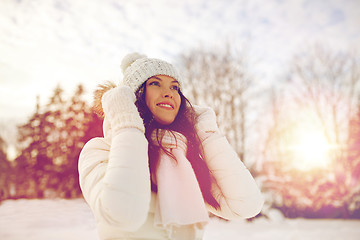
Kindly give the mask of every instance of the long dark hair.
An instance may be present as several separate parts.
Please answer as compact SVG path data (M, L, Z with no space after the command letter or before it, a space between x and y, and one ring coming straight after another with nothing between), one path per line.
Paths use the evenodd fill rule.
M149 152L149 163L150 173L152 177L155 176L156 167L159 159L159 155L161 150L172 157L176 161L175 157L161 145L161 140L164 135L160 135L165 131L158 131L161 129L165 129L171 132L174 131L181 133L187 138L187 151L186 156L191 164L194 171L204 199L206 203L217 209L221 207L211 192L211 184L215 180L211 174L202 154L202 145L195 129L195 124L197 120L197 116L190 102L183 94L180 90L178 91L181 98L181 104L177 115L173 123L169 125L161 125L154 120L151 112L145 103L146 80L135 93L136 97L135 105L137 106L140 115L144 122L145 130L145 135L149 143L148 154ZM156 137L158 140L158 144L154 144L152 137L153 131L156 131ZM153 181L151 181L151 185L152 191L156 192L157 188Z

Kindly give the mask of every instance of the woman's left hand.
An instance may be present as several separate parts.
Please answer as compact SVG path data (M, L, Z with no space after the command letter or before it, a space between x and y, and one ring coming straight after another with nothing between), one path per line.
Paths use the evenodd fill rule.
M200 131L208 133L211 132L218 132L219 130L218 125L216 119L216 115L213 109L209 107L203 107L195 105L193 106L195 111L198 115L197 120L195 127L198 133Z

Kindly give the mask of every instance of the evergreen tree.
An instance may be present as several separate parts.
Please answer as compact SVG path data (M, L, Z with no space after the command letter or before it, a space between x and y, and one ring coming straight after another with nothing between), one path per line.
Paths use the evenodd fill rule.
M21 155L17 158L15 160L16 189L17 197L43 197L43 192L41 189L44 183L43 179L45 177L43 173L52 166L51 156L48 156L48 150L49 144L48 140L50 132L54 127L52 123L48 121L49 112L42 113L40 110L39 97L37 99L36 112L31 117L27 123L18 127L19 135L19 141L23 148Z
M47 105L40 107L38 97L36 111L31 117L27 123L18 127L19 135L19 140L22 146L22 154L15 160L16 190L16 197L21 198L25 197L29 198L50 197L63 197L67 198L78 197L81 195L78 179L78 159L80 151L86 142L91 138L97 136L101 136L102 128L101 120L97 118L83 99L84 89L82 85L79 85L74 94L69 100L64 100L62 95L63 91L60 86L56 87Z
M78 179L78 160L80 152L87 140L90 128L93 121L94 114L92 114L91 109L83 99L84 89L82 85L79 85L74 94L68 102L64 118L64 130L67 137L60 143L62 148L66 150L66 154L63 155L62 167L60 192L63 197L75 197L81 195ZM102 126L100 123L96 129Z

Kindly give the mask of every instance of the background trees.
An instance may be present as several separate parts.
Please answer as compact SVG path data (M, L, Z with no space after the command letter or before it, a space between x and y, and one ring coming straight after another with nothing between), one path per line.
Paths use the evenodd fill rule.
M77 168L78 156L85 142L92 137L102 135L101 126L101 121L92 113L91 109L83 99L84 88L80 84L71 98L66 101L63 97L63 90L58 86L55 90L48 103L44 106L40 106L38 101L35 112L26 123L18 127L19 133L19 142L22 147L21 153L13 162L14 166L12 176L14 182L16 187L13 197L18 198L66 197L67 198L80 196L80 190L78 182L78 173Z
M254 99L251 93L254 86L254 77L251 73L248 64L248 59L244 50L238 49L226 43L225 47L209 49L204 48L194 49L186 53L181 56L181 64L184 68L182 72L186 81L184 89L186 90L185 94L189 98L191 102L199 105L210 106L214 109L222 132L227 135L228 140L232 144L243 161L247 160L246 151L247 153L248 129L251 125L249 114L253 109L249 108L249 105Z
M357 123L360 92L360 58L355 52L345 51L336 52L321 46L315 45L295 55L290 67L285 84L281 88L273 89L272 101L272 124L269 128L268 137L264 145L264 162L262 166L262 171L265 177L264 184L274 194L275 205L283 209L290 216L297 216L301 214L305 216L347 217L354 214L354 206L359 206L359 177L357 172L359 165L358 158L359 148L356 144L359 134ZM314 146L308 146L307 155L303 152L297 151L305 144L304 140ZM309 137L306 139L300 139L305 133Z
M211 106L215 111L221 129L246 165L256 177L267 199L267 207L279 207L287 217L360 217L360 62L359 55L354 51L336 51L316 45L298 52L290 62L284 78L274 82L274 87L266 91L259 86L245 51L228 44L224 47L208 49L204 48L193 49L180 57L180 62L185 80L184 93L192 103ZM6 198L33 197L80 197L77 168L78 155L84 144L92 137L102 135L101 122L92 112L90 107L83 99L84 89L80 84L73 95L65 99L61 87L57 87L46 105L40 107L39 100L33 115L19 129L19 139L22 153L12 162L8 162L4 148L6 144L0 140L0 178L1 200ZM266 214L266 206L262 213Z
M347 177L346 185L349 187L349 192L346 196L345 203L346 201L346 206L349 212L354 216L360 216L360 155L360 107L358 104L356 114L350 121L349 132L350 133L349 138L349 144L347 148L348 153L347 156L347 161L344 162L346 171L350 177Z
M9 176L9 172L11 168L10 163L7 158L6 151L5 153L6 148L6 144L4 140L0 137L0 201L8 198L10 194L9 189L10 191Z

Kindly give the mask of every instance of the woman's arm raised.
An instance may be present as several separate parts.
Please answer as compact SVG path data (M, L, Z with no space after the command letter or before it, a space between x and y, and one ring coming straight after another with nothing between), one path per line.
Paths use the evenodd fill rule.
M102 101L105 117L104 124L111 128L109 136L91 139L84 147L79 158L79 165L80 185L84 196L91 208L98 222L105 222L108 224L115 225L125 231L135 231L145 222L149 209L151 193L150 186L150 176L148 164L148 144L144 134L144 126L134 103L135 97L131 89L125 86L121 86L110 90L103 96Z
M217 182L213 184L212 191L214 196L220 205L220 209L217 210L209 206L209 210L216 215L220 216L227 219L244 218L249 218L255 216L260 212L263 205L263 198L259 189L254 179L249 171L245 166L227 140L224 136L220 134L217 126L215 112L210 108L202 108L196 107L196 111L200 114L198 119L198 123L196 127L198 134L202 142L205 160L210 170Z

